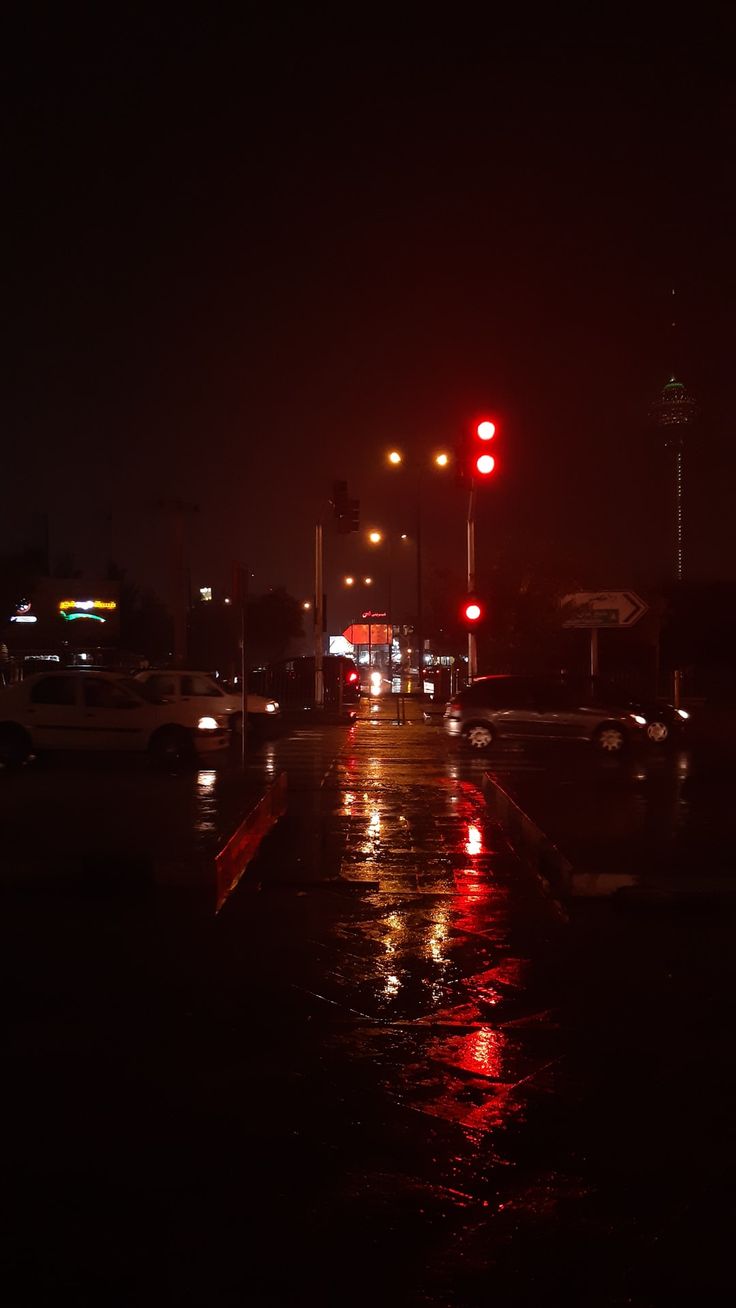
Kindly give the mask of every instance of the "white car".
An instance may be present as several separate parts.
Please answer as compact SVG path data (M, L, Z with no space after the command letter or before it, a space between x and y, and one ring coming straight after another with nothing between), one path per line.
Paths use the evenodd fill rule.
M135 681L142 683L151 696L174 703L190 704L202 713L214 712L218 715L225 715L234 731L242 730L242 700L240 694L225 691L210 674L203 671L177 670L146 670L136 674ZM248 727L263 727L277 718L280 710L278 702L260 695L249 693L247 697Z
M203 714L195 704L152 702L146 690L132 679L113 673L70 669L35 674L12 686L0 690L0 763L17 766L34 753L53 750L103 750L148 751L162 761L177 762L201 754L209 754L227 747L229 736L227 717L212 708Z

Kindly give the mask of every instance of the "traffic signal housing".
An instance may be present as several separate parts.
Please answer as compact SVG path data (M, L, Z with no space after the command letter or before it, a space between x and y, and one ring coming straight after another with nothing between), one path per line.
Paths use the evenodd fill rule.
M489 447L496 434L496 424L491 418L483 418L473 424L470 446L470 475L476 484L483 483L495 472L496 460Z
M488 483L497 469L497 459L491 451L491 444L498 433L498 422L488 417L474 419L467 427L464 435L461 439L457 462L460 479L466 484L477 487Z
M348 534L359 530L360 523L359 500L348 498L348 487L346 481L336 481L333 483L332 500L333 514L337 522L337 529L339 534Z

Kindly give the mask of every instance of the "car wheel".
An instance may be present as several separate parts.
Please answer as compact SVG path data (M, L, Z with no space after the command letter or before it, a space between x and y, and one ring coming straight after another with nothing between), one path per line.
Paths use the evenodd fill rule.
M195 757L195 753L192 741L188 733L182 728L172 726L161 728L151 739L149 750L153 758L158 764L166 766L179 766L192 762Z
M611 755L622 754L626 746L627 738L624 729L612 722L601 727L594 738L597 747L601 752Z
M26 731L21 727L14 724L7 724L0 727L0 765L9 768L19 767L28 760L32 752L31 741Z
M494 741L494 733L491 727L485 723L472 723L465 728L464 733L465 742L472 748L477 751L482 751L488 749Z
M654 743L659 744L663 744L668 740L669 734L669 729L667 723L661 720L653 720L647 724L646 732L648 739Z

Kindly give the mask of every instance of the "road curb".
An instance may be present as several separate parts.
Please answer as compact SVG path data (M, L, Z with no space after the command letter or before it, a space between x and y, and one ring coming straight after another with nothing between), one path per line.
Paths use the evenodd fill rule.
M568 897L571 893L574 874L572 864L553 842L490 773L486 772L483 777L483 788L487 804L493 816L505 827L515 846L524 857L524 861L531 867L546 886L557 895Z
M583 872L576 870L569 859L491 774L486 772L483 779L483 787L488 807L495 818L504 825L518 851L540 880L554 895L566 898L602 898L635 891L638 879L629 873L601 872Z
M286 810L287 772L281 772L271 784L261 798L241 822L214 858L216 901L215 911L219 912L229 896L236 887L247 867L254 857L262 841Z

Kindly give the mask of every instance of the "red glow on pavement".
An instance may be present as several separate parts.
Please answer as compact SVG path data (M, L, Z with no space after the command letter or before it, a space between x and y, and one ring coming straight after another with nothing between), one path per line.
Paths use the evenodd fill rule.
M476 824L468 824L467 839L465 846L465 853L470 857L483 853L483 842L481 829Z

